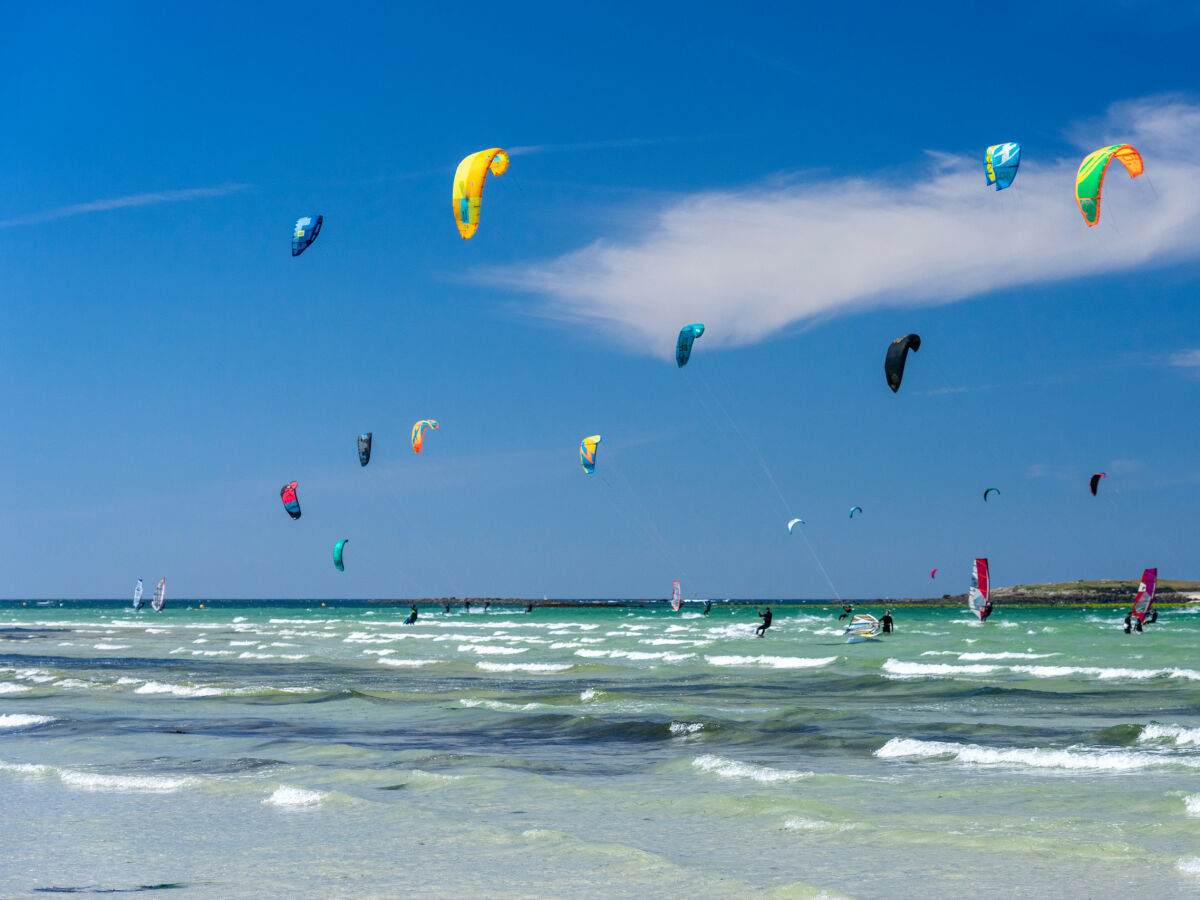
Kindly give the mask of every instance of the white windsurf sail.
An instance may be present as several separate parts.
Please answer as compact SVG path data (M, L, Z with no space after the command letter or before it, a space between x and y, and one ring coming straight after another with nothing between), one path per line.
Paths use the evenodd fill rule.
M142 600L143 592L143 579L139 578L137 581L134 591L132 604L134 610L140 610L144 605L144 601Z
M855 614L844 630L850 643L861 641L879 634L882 626L878 619L868 613Z
M1133 606L1131 615L1143 624L1150 611L1154 600L1156 586L1157 574L1157 568L1149 568L1144 571Z
M152 608L156 611L161 611L165 604L165 578L161 578L154 591L151 603Z
M986 619L991 610L990 598L990 578L988 560L984 558L976 558L973 563L971 583L968 595L968 607L982 621Z
M675 580L673 583L671 604L673 610L677 611L680 609L682 601L681 594L681 586L679 581Z

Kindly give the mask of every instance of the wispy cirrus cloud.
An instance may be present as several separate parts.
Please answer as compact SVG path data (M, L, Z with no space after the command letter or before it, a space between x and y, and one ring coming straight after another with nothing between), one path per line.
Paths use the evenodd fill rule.
M8 219L0 220L0 227L15 227L43 223L86 214L132 207L139 207L229 195L249 189L251 184L227 184L216 187L181 189L139 194L110 198L58 207Z
M923 172L847 178L815 176L662 199L624 218L642 223L636 232L617 234L551 260L486 271L481 279L539 297L533 311L548 318L593 322L635 350L669 355L673 334L686 322L705 321L708 344L752 344L782 330L810 327L835 316L872 309L947 304L997 290L1164 264L1200 256L1200 173L1193 150L1200 142L1200 103L1168 95L1114 104L1103 117L1075 125L1068 131L1080 151L1068 159L1048 160L1027 143L1017 184L1001 194L984 187L981 158L930 152ZM1074 175L1083 154L1115 141L1134 143L1146 160L1146 174L1132 183L1119 164L1109 170L1100 225L1086 228L1074 201Z
M1200 369L1200 349L1191 349L1193 350L1180 351L1173 354L1168 358L1168 365L1175 367L1183 368Z

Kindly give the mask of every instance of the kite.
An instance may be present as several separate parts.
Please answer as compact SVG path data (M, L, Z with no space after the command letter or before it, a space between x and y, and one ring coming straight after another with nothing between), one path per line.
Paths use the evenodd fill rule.
M1020 161L1021 148L1019 143L1011 142L1002 144L989 146L986 151L984 166L988 186L995 184L997 192L1010 186L1016 176Z
M452 202L456 223L463 239L471 239L478 227L484 182L489 168L493 176L500 176L508 169L509 158L505 151L499 148L492 148L468 155L460 162L455 175L452 196Z
M414 452L418 453L422 452L424 433L428 430L437 430L439 426L437 420L428 419L417 421L413 426L411 440Z
M853 518L855 512L861 512L863 511L861 506L854 506L849 513L849 518Z
M998 494L1000 493L997 488L991 487L986 489L983 495L983 498L986 503L989 493L994 492Z
M603 440L600 434L585 437L581 442L580 447L580 462L586 474L593 474L595 467L595 459L598 444Z
M899 390L903 376L908 353L910 349L915 352L920 350L921 338L916 334L909 334L894 340L890 345L885 358L885 373L888 385L894 393Z
M335 544L333 550L333 562L338 571L344 571L343 554L343 549L346 543L348 543L348 539L341 539Z
M361 466L365 467L370 461L372 442L372 433L368 433L360 434L358 438L358 454Z
M1088 227L1094 226L1099 221L1101 194L1106 171L1111 161L1115 158L1125 166L1131 178L1135 178L1144 171L1143 161L1138 151L1130 144L1117 144L1094 151L1084 158L1079 168L1076 179L1077 203Z
M1106 477L1106 473L1100 472L1101 473L1096 473L1091 476L1089 484L1091 493L1093 496L1097 496L1098 487L1100 479ZM1120 493L1119 488L1118 491Z
M787 523L787 530L790 535L793 531L794 526L798 524L803 525L807 523L804 520L799 518L794 518Z
M930 575L930 579L934 579L938 570L939 569L935 568L931 570Z
M280 493L282 502L285 509L293 520L301 518L301 511L298 499L297 492L298 482L292 481L281 488Z
M686 326L680 331L677 342L676 353L677 366L681 368L686 365L689 360L694 340L703 335L705 328L703 324L698 323Z
M298 219L294 227L291 249L292 257L298 256L315 241L321 229L324 217L318 214L315 218L311 216L305 216Z

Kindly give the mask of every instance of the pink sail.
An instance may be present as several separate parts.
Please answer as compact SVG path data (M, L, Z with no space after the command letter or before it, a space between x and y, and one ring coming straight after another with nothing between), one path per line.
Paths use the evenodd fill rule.
M1144 571L1134 603L1131 615L1140 622L1144 622L1151 609L1154 600L1157 575L1157 568L1148 568Z
M672 598L671 602L673 610L678 611L681 606L681 589L679 580L673 581Z
M988 561L986 558L976 558L973 563L971 583L968 595L968 608L978 616L981 621L985 620L990 613L991 609L990 598L990 581Z

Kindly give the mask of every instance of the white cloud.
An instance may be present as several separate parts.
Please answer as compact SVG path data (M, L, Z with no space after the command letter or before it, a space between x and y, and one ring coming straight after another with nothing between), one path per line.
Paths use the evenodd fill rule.
M807 328L837 315L883 307L909 307L950 303L995 290L1165 264L1200 255L1200 171L1193 154L1200 139L1200 105L1179 97L1155 97L1115 104L1102 118L1074 126L1069 132L1081 151L1067 159L1048 160L1027 142L1015 187L999 193L985 187L981 159L929 152L924 166L873 177L771 182L736 190L711 191L656 201L659 206L627 217L641 224L624 237L607 238L553 260L483 272L484 280L540 296L536 312L555 319L594 322L634 349L669 356L677 329L690 322L705 321L707 346L754 343L784 329ZM1118 162L1108 171L1099 226L1086 228L1074 200L1074 175L1084 152L1114 142L1133 142L1145 158L1146 174L1132 182Z
M1186 368L1200 368L1200 349L1192 349L1194 350L1181 351L1173 354L1168 361L1170 366Z
M216 187L173 190L111 198L59 207L0 221L0 227L12 227L42 223L89 213L107 211L130 207L137 207L227 195L244 190L251 186L244 184L230 184Z

